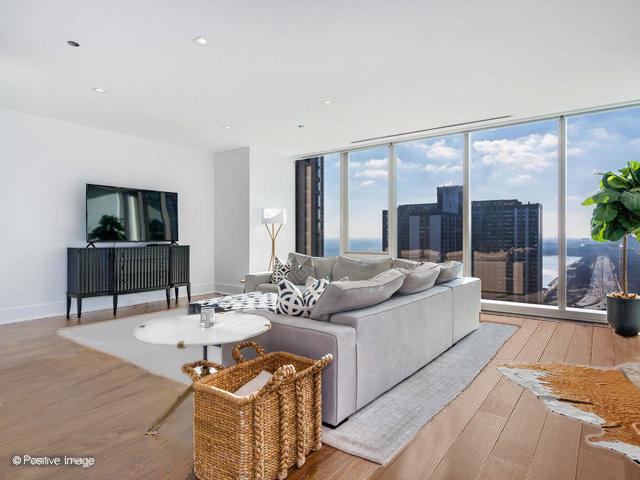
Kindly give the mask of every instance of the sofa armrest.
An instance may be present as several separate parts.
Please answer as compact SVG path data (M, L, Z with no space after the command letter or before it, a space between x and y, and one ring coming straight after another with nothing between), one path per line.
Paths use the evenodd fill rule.
M264 272L252 273L246 274L244 278L245 282L244 287L244 292L248 293L256 291L258 285L265 283L270 283L271 281L272 271Z

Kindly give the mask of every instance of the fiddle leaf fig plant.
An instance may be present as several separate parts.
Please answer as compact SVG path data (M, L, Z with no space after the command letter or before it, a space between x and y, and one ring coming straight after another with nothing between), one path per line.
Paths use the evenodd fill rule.
M638 298L637 294L628 294L627 277L627 263L628 237L633 236L640 241L640 162L632 161L617 172L612 171L596 173L601 176L600 190L582 203L586 206L595 206L591 221L591 235L593 240L600 242L616 242L623 239L622 268L622 284L623 292L617 295L627 298Z

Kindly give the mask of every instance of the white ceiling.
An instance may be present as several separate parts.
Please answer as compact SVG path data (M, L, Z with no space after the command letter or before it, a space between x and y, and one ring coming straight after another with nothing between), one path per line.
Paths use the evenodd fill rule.
M18 110L162 141L216 151L250 145L292 155L348 146L352 140L502 115L529 116L640 99L640 4L639 0L468 1L394 0L343 1L331 0L107 0L0 0L0 107ZM210 42L201 48L190 41L200 34ZM68 47L66 40L79 41L81 48ZM107 89L106 95L91 92L97 86Z

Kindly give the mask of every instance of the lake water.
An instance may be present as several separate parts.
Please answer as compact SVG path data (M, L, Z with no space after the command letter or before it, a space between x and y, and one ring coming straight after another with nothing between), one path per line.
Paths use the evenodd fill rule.
M543 258L543 286L546 287L558 276L558 257L555 255L545 255ZM379 251L381 247L381 241L378 239L350 239L350 247L355 251L363 252L372 251ZM325 256L335 256L339 254L339 241L335 238L330 239L325 239L324 249ZM582 257L567 256L567 264L570 265L578 260Z

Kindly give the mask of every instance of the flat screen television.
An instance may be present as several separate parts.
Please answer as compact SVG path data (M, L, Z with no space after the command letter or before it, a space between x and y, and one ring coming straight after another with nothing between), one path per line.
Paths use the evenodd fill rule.
M178 197L177 193L131 188L86 184L86 239L88 243L105 242L133 242L178 241Z

